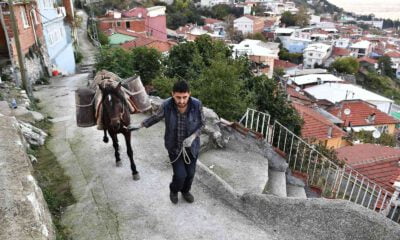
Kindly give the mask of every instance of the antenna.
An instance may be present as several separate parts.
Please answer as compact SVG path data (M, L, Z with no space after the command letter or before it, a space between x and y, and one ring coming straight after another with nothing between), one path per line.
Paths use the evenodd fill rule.
M381 134L378 130L375 130L372 134L372 136L376 139L380 138Z

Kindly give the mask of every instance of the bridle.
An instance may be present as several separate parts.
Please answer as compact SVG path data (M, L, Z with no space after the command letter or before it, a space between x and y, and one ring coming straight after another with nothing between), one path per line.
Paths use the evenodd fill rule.
M124 125L120 127L124 128L130 124L125 122L123 117L125 113L125 105L126 103L122 97L115 93L108 91L107 90L105 94L103 91L102 101L101 99L101 105L103 105L102 110L103 110L103 125L104 123L104 118L105 114L104 113L106 113L110 120L110 122L120 120L120 122ZM110 96L108 95L113 95L121 100L122 108L122 112L118 114L118 115L114 117L110 117L110 115L106 108L104 106L104 102L107 96Z

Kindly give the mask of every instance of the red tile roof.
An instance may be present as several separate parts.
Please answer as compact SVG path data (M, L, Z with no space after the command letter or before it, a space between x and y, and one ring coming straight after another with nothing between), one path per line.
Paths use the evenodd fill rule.
M303 101L310 102L310 104L312 100L303 94L299 93L301 92L296 91L295 86L291 85L288 85L286 89L287 94L290 95L291 98L295 98Z
M298 65L291 63L292 62L276 59L274 59L274 68L281 68L285 69L297 67Z
M400 58L400 52L396 51L391 51L386 53L383 55L389 56L391 58Z
M204 21L205 24L209 24L222 23L222 21L217 19L209 18L205 18Z
M329 112L335 116L339 117L341 120L345 121L344 125L347 126L350 121L352 126L362 126L391 124L395 124L399 123L399 121L385 113L376 108L376 106L361 100L349 100L347 101L342 101L340 106L335 106L328 108L328 112ZM375 120L371 122L368 121L368 117L372 114L375 114ZM346 109L350 109L350 114L346 115L342 112Z
M127 42L121 45L123 48L128 49L134 48L137 47L146 46L144 47L154 48L160 52L168 52L176 43L171 42L167 41L163 41L155 39L144 37L140 37L132 41Z
M302 137L307 138L314 138L318 140L324 140L332 138L341 138L347 134L341 129L328 120L322 115L311 108L295 102L292 102L292 105L300 115L304 122L301 132ZM329 138L328 133L330 127L332 127L332 136Z
M371 180L372 180L384 187L388 190L393 192L393 186L395 180L400 178L400 167L399 163L400 159L400 150L394 148L373 144L358 144L358 145L342 147L336 150L338 158L344 161L356 170Z
M365 57L358 58L357 61L360 62L366 62L374 65L375 64L379 62L375 59L374 59L364 56Z
M333 56L350 56L351 51L347 49L343 48L334 47L332 53Z

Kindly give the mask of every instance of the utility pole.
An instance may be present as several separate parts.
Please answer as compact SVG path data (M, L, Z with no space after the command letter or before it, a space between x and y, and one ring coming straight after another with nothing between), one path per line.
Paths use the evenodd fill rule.
M26 71L24 63L24 58L22 53L18 30L17 23L13 9L13 2L12 0L8 0L10 15L10 20L16 46L18 57L18 61L21 74L22 84L23 88L26 92L29 98L33 97L31 85L26 75Z

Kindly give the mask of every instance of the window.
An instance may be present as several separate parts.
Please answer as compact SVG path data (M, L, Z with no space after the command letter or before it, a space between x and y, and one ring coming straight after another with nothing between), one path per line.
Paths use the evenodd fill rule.
M48 37L49 45L52 46L56 44L61 41L64 37L64 32L62 27L57 27L50 31L49 35L48 33L49 39Z
M30 27L29 26L28 20L26 14L25 9L26 8L22 7L20 9L21 18L23 23L23 27L26 28Z
M120 27L121 26L121 22L117 22L117 26Z
M126 28L129 29L130 29L130 22L126 22Z
M309 53L309 56L313 56L313 53Z
M44 0L44 8L54 8L54 5L53 0Z

